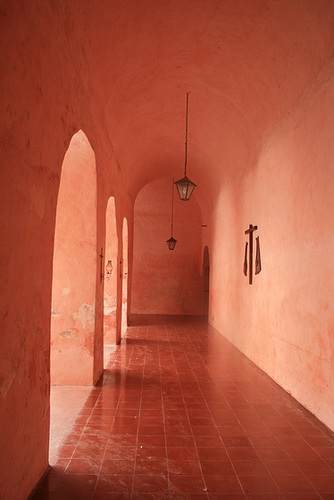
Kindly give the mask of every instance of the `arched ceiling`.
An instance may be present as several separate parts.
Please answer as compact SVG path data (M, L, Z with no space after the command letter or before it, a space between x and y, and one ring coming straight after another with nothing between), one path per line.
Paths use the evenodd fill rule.
M206 193L212 199L225 181L240 176L253 167L262 145L268 135L280 119L287 114L333 52L334 4L331 0L100 0L96 2L80 3L80 11L85 28L85 52L87 63L87 73L96 105L103 108L104 119L116 158L127 180L129 192L134 195L147 183L156 178L168 175L178 178L183 177L184 161L185 115L186 92L190 91L189 110L189 177L198 185L197 196Z

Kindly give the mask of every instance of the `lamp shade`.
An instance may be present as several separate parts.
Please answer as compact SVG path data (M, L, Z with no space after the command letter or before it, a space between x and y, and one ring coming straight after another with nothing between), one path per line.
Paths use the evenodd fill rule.
M179 197L182 201L188 201L196 185L185 175L185 177L175 182L178 191Z
M110 260L108 260L108 262L106 266L106 275L107 279L111 276L113 269L112 261Z
M169 250L174 250L175 246L177 242L178 241L171 236L171 238L166 241L166 242L168 246Z

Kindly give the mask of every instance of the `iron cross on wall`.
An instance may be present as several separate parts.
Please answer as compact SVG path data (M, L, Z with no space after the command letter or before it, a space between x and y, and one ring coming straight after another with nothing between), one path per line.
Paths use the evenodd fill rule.
M257 226L250 224L248 229L244 233L249 235L249 273L248 271L249 279L249 284L252 284L253 270L253 232L257 230ZM255 274L258 274L261 270L261 259L260 255L259 236L256 239L256 255L255 270ZM247 277L247 254L248 242L246 242L245 250L244 265L244 273Z

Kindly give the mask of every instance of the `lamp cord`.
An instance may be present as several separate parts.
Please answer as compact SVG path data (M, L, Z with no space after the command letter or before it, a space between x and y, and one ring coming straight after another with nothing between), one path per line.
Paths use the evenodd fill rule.
M185 176L186 176L187 158L187 154L188 146L187 141L188 143L188 106L189 96L190 92L187 92L186 97L186 131L185 150Z
M174 196L174 179L173 177L172 184L172 208L171 225L171 237L173 237L173 212Z

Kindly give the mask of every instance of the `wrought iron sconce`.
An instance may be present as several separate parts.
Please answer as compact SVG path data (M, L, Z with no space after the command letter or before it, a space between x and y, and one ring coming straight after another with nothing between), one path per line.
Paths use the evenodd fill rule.
M107 264L105 268L105 273L103 273L103 250L101 247L100 262L100 282L101 284L103 279L108 280L110 280L110 278L112 274L113 269L113 265L111 260L108 260Z

